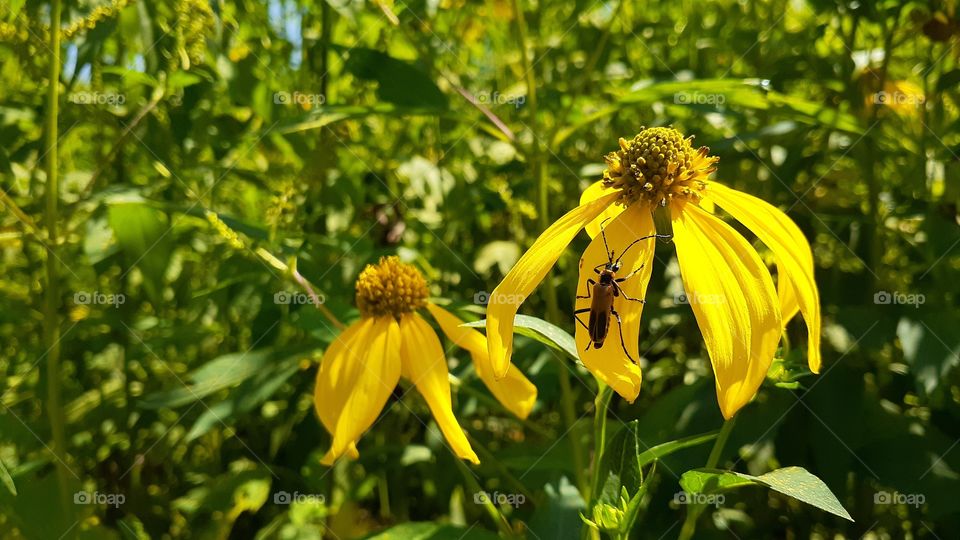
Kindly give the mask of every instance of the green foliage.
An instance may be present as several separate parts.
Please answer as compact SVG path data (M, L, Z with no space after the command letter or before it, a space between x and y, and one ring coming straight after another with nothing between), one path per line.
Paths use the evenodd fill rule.
M960 66L957 4L951 0L860 2L805 0L670 2L226 0L144 1L64 0L61 28L51 28L52 1L16 0L0 3L0 535L6 538L447 538L616 536L673 538L689 509L674 503L677 491L763 485L768 489L732 489L697 522L697 537L959 537L960 342L957 336L960 257ZM547 278L556 293L556 318L548 287L526 299L518 316L514 361L539 389L530 418L516 419L493 399L462 350L447 342L456 414L483 462L461 474L423 400L404 382L359 445L360 460L320 466L331 439L314 412L312 391L320 357L346 324L356 321L353 282L364 265L393 253L421 268L436 299L449 300L468 320L483 319L483 296L490 292L544 227L570 209L603 171L602 156L644 126L674 125L720 158L716 179L767 200L792 216L811 243L824 318L822 373L808 373L804 324L791 321L779 355L754 403L745 408L712 470L702 470L719 417L710 364L677 271L673 245L658 244L640 340L643 387L636 403L611 400L597 504L587 491L595 449L590 428L598 386L576 359L573 311L582 233ZM57 210L46 206L51 39L61 29ZM478 501L478 490L509 497L489 506ZM72 502L81 491L94 502Z

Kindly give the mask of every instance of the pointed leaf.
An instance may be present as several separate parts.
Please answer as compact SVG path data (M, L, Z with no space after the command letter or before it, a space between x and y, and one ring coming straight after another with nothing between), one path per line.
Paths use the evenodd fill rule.
M14 481L2 459L0 459L0 480L12 495L17 495L17 490Z
M718 431L691 436L676 440L663 443L650 448L641 453L638 457L639 466L644 466L653 461L659 460L679 450L709 442L717 437Z
M854 521L825 483L817 477L801 467L784 467L759 476L755 476L729 471L710 469L698 469L686 472L682 475L680 483L684 490L691 493L713 493L751 485L761 485L838 516Z

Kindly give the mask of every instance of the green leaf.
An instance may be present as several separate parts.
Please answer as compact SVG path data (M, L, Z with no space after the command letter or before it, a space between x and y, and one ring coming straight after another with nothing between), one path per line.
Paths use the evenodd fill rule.
M431 522L410 522L394 526L382 531L366 536L363 540L436 540L448 538L452 539L475 540L495 540L499 538L496 534L477 527L462 528L451 525Z
M843 518L854 521L825 483L816 476L801 467L786 467L778 469L757 477L759 481L767 485L772 489Z
M960 364L960 339L953 330L960 324L960 320L954 312L945 310L925 311L923 316L908 314L901 318L897 325L896 333L902 345L904 358L915 375L915 383L918 391L925 395L932 395L948 378L948 374Z
M684 490L691 493L714 493L751 485L762 485L837 516L854 521L825 483L817 477L801 467L784 467L759 476L755 476L729 471L710 469L698 469L686 472L682 475L680 483Z
M559 540L573 540L579 538L581 523L580 513L586 508L586 504L577 488L565 477L561 477L558 482L546 484L543 488L547 503L538 505L535 512L528 523L531 538L547 538Z
M205 364L185 377L186 385L177 387L172 390L155 393L145 397L140 402L140 406L151 409L166 407L176 407L191 403L221 389L238 384L263 368L271 357L272 349L261 349L255 351L231 353L216 358Z
M17 490L14 481L2 459L0 459L0 480L10 493L17 496Z
M140 268L147 279L148 292L158 300L172 249L171 238L168 234L169 230L167 214L143 202L110 202L108 208L108 221L129 266L136 266Z
M292 357L293 362L278 369L268 370L245 381L231 392L227 398L207 408L195 422L186 436L185 440L189 442L201 436L218 424L225 423L237 415L248 412L268 399L295 373L299 370L298 357Z
M604 482L600 498L604 502L615 503L624 487L631 496L642 487L643 476L642 469L651 463L682 449L702 444L711 440L717 436L716 432L692 436L673 441L669 441L649 448L641 439L638 420L634 420L624 425L607 443L600 464L600 477Z
M343 67L358 78L377 82L378 86L377 95L381 100L401 106L446 109L448 105L448 99L430 77L412 64L392 57L382 52L371 49L359 48L352 48L347 51L349 56Z
M287 134L318 129L334 123L346 120L363 118L369 116L392 116L396 117L411 116L447 116L437 109L428 107L416 107L398 106L384 103L371 106L350 106L334 105L317 107L310 112L289 120L280 122L275 129L280 133Z
M657 445L642 452L637 458L641 467L660 459L677 451L686 448L699 445L711 441L717 437L719 431L715 431L709 433L691 436Z
M153 409L165 407L175 408L194 402L222 389L231 387L265 371L272 373L268 368L280 366L281 370L287 368L291 362L296 362L301 358L302 354L312 348L306 347L279 351L269 348L243 352L230 353L213 359L184 377L185 384L177 383L176 388L151 394L143 398L139 403L142 408Z
M573 360L579 361L578 355L574 338L565 331L553 324L535 317L518 314L514 320L515 332L543 343L558 351L565 353ZM487 320L483 320L466 323L460 326L476 328L485 328Z
M745 478L734 472L710 469L696 469L688 471L681 476L680 483L681 487L688 493L714 493L724 491L738 487L757 484L751 478Z
M642 468L639 458L645 447L640 438L638 430L638 421L634 420L626 424L612 436L606 444L600 463L599 477L604 482L599 500L603 502L614 503L618 500L622 488L626 488L630 495L640 488L643 479Z
M207 477L194 489L169 503L171 508L193 518L198 528L196 536L204 538L227 538L235 522L245 511L254 514L271 498L272 471L264 466L258 466L246 460L230 463L230 471L215 477ZM274 493L273 499L275 502L279 491Z

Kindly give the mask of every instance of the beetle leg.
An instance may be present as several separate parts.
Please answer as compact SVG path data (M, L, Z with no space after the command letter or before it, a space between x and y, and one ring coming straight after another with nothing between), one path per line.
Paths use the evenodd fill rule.
M623 350L627 357L635 364L638 362L632 358L627 350L623 336L622 326L622 322L620 317L618 313L611 307L611 312L617 320L621 344Z
M582 321L578 315L582 313L590 312L591 308L583 308L578 310L574 311L574 315L575 319L579 324L583 326L585 330L589 333L589 328L587 324ZM589 350L590 346L594 343L590 339L585 349L585 351Z
M586 281L587 285L587 293L585 296L579 295L576 296L577 299L590 299L591 297L592 286L596 284L596 281L590 278Z
M577 322L580 323L589 333L589 327L582 321L578 315L584 313L589 312L591 308L585 308L574 311L574 315Z
M641 270L645 265L646 264L641 264L641 266L637 268L624 277L615 279L616 282L619 283L625 281Z
M645 299L635 298L628 295L624 292L620 286L614 283L614 291L615 295L620 296L627 300L631 301L638 302L645 304Z
M599 275L601 272L600 273L600 268L605 266L608 263L602 263L594 267L593 271L597 274Z

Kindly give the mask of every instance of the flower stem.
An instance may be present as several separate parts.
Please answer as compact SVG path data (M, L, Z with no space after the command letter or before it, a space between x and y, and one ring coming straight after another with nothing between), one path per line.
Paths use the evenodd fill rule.
M47 351L46 361L47 395L46 409L50 420L61 507L64 514L69 515L71 509L68 491L68 471L65 460L66 437L64 412L61 403L60 338L60 323L58 311L60 305L57 247L59 241L58 226L59 183L58 176L58 113L60 62L60 28L62 9L60 0L51 1L49 82L46 106L46 133L47 137L46 162L45 217L47 234L45 267L46 273L44 315L44 340Z
M612 396L612 389L601 382L597 382L600 386L595 401L594 430L594 453L592 471L592 477L589 495L591 502L590 506L592 507L598 499L598 492L601 480L600 477L600 462L605 450L605 440L607 421L607 413Z
M588 498L587 515L590 516L593 508L598 502L601 482L600 475L600 463L605 451L607 418L607 414L612 395L612 389L598 380L598 392L595 399L595 411L593 424L594 432L594 453L591 474L591 483L586 498ZM583 527L581 537L599 539L599 532L591 527Z
M724 448L734 425L736 417L725 421L715 441L706 463L705 468L710 469L716 468ZM689 540L693 537L696 527L696 521L706 506L701 504L691 504L688 508L686 516L679 536L679 540Z

